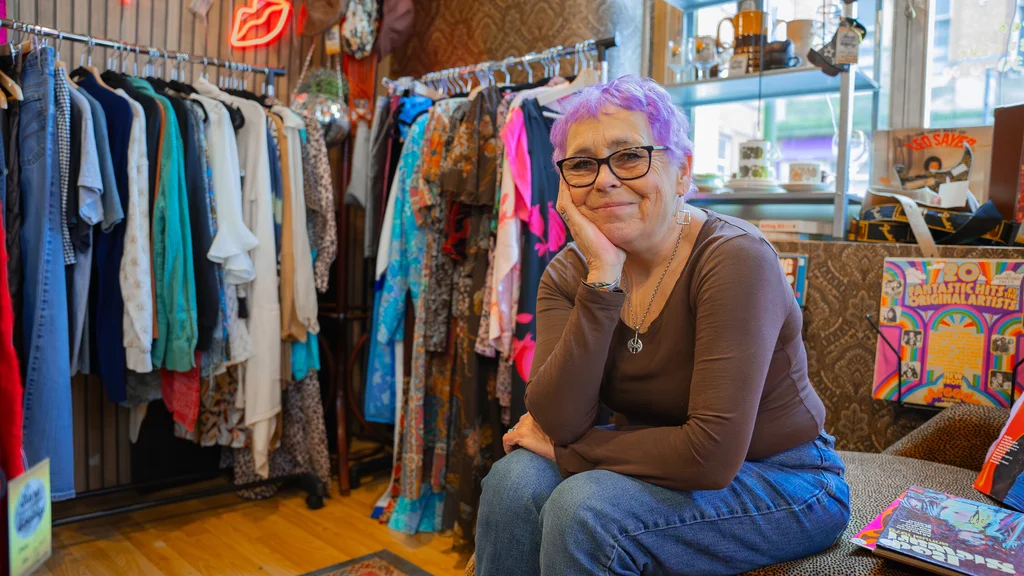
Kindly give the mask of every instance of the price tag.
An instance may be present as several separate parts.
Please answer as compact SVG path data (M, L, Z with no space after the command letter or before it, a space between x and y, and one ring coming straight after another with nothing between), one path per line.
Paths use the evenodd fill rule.
M748 54L736 54L730 58L728 72L728 77L733 77L746 74L748 62Z
M859 55L859 47L861 40L861 36L855 28L845 25L841 25L836 34L836 54L834 60L836 64L857 64Z
M327 55L336 55L341 53L341 40L340 27L336 24L329 29L325 35L325 48Z

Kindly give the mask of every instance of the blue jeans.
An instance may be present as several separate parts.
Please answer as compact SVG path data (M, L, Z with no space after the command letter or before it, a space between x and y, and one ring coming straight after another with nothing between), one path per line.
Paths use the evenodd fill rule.
M23 219L21 232L24 273L24 344L27 357L24 386L24 449L30 466L46 458L50 459L52 500L63 500L74 496L74 482L69 337L66 282L62 249L59 168L56 144L54 101L54 60L52 47L44 47L26 57L21 78L24 99L21 105L20 134L19 138Z
M729 487L715 491L675 491L602 469L585 472L563 480L554 462L520 448L496 462L483 482L476 538L476 573L480 576L546 576L664 574L710 575L735 574L817 553L830 547L844 530L850 517L849 489L843 477L846 468L834 450L834 439L823 432L817 439L767 459L745 463Z

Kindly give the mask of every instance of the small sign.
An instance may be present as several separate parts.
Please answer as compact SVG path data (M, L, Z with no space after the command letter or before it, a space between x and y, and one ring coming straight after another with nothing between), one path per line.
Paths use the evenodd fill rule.
M52 516L49 460L45 459L8 483L8 508L7 512L9 541L10 567L10 576L27 576L42 566L52 554Z
M799 306L803 309L805 302L806 290L807 256L800 254L779 254L780 264L787 280L794 292L795 297Z
M836 63L841 65L848 64L857 64L859 56L859 47L861 40L861 35L857 30L850 26L840 26L836 34L836 55L834 59Z
M734 77L746 74L748 62L748 54L737 54L730 57L728 72L729 77Z
M336 24L327 31L325 35L325 48L327 55L336 55L341 53L341 39L340 26Z

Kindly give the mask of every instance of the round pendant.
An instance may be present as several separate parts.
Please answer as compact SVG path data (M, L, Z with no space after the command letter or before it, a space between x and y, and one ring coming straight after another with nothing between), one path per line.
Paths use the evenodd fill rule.
M633 354L637 354L641 351L643 346L642 343L638 337L638 335L634 335L634 337L628 341L627 346L629 352Z

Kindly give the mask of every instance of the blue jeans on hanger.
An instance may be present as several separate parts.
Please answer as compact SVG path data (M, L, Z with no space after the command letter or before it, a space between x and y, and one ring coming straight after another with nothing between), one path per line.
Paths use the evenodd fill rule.
M56 501L74 497L74 477L69 338L66 285L61 236L61 209L58 154L56 143L54 103L54 56L52 47L43 47L25 57L21 80L24 98L21 105L20 128L20 156L23 226L21 231L24 274L24 344L27 358L24 385L24 449L30 466L46 458L50 459L52 500Z
M735 574L817 553L830 547L845 529L850 516L849 487L844 479L845 467L834 449L834 438L822 432L815 440L761 461L745 462L732 484L720 491L675 491L610 471L593 470L562 479L555 462L520 448L496 462L483 482L476 537L476 572L478 576L556 576L662 574L711 575Z

